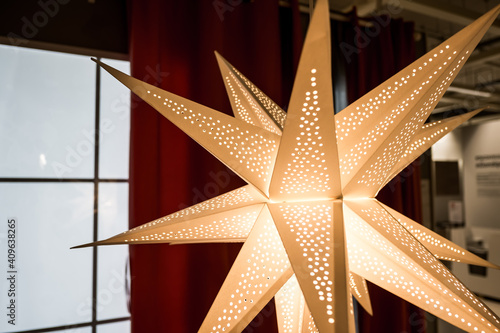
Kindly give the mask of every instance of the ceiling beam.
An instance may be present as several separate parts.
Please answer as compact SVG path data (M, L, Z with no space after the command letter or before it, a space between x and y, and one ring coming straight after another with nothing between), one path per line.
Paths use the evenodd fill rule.
M492 49L481 51L476 50L470 57L464 65L465 66L478 65L493 61L499 58L500 56L500 48L492 48Z
M440 103L452 104L443 107L439 107L433 110L432 114L434 114L451 110L453 108L457 109L461 108L472 109L470 105L466 105L467 100L461 98L445 96L441 98ZM488 107L488 111L495 111L500 110L500 104L490 102L481 100L482 101L472 108L476 109L482 107Z
M444 4L435 0L399 0L399 8L443 20L455 23L464 26L469 24L478 18L479 14L471 11L464 8L448 4ZM394 1L388 0L358 0L356 4L359 16L367 16L383 8L394 8ZM500 23L494 22L489 30L489 32L500 35Z
M471 23L478 18L479 14L470 11L464 8L448 4L444 4L434 0L420 0L416 1L404 0L400 0L401 6L403 9L434 17L443 20L456 23L465 26ZM491 32L500 35L500 23L494 22L489 30Z

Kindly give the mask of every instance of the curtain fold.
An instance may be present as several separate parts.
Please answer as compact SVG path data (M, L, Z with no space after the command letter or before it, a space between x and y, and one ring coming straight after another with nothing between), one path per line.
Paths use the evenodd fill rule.
M299 58L295 55L300 49L300 25L297 19L297 11L279 9L278 1L209 0L201 1L129 0L130 54L132 76L194 101L226 113L232 113L214 53L220 53L281 106L288 98L290 84L283 84L283 77L294 73L293 62L281 62L282 58ZM226 192L245 183L201 147L146 104L134 96L132 100L131 123L130 184L129 211L131 228ZM130 245L131 277L131 312L133 332L167 332L186 333L197 332L240 248L239 244L171 245ZM277 332L273 302L250 325L252 332ZM292 33L296 36L282 46L280 33Z

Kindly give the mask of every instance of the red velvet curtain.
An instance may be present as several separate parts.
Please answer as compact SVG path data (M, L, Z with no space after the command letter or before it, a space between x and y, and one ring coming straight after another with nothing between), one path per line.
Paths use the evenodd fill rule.
M336 53L341 56L344 64L347 78L347 87L348 101L350 104L411 63L416 59L415 53L414 30L413 23L406 22L386 16L376 17L363 21L364 25L360 25L359 19L354 11L351 15L351 21L346 23L337 23L337 38L340 42ZM373 284L369 284L369 289L374 315L370 316L359 306L359 317L360 333L384 333L388 332L417 333L423 333L426 329L425 315L423 311ZM420 171L418 163L413 163L381 190L377 197L381 201L416 221L421 221Z
M214 54L215 49L280 105L287 100L290 84L283 84L283 78L294 74L292 62L283 63L282 59L296 59L293 49L300 50L300 46L291 38L283 53L280 35L281 29L286 29L287 35L300 33L297 13L285 15L280 11L277 1L208 0L200 1L130 0L129 4L131 65L133 76L169 91L220 111L230 113L230 106ZM134 227L243 185L242 181L196 143L142 101L133 97L131 121L130 206L130 227ZM133 332L165 332L186 333L197 332L239 250L239 245L212 244L208 245L130 245L131 273L131 311ZM277 332L272 302L250 325L249 332Z

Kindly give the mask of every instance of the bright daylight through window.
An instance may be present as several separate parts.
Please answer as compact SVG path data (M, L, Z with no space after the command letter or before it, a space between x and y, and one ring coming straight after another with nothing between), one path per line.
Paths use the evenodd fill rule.
M2 278L0 283L2 318L9 314L9 320L0 321L0 332L97 332L101 333L128 332L130 325L126 291L127 287L128 247L89 249L77 252L69 250L73 244L110 236L128 227L128 149L130 121L130 92L109 76L101 76L101 70L86 56L0 45L0 181L0 254L0 269L12 279ZM123 71L129 72L129 61L105 59ZM8 252L8 238L15 241Z

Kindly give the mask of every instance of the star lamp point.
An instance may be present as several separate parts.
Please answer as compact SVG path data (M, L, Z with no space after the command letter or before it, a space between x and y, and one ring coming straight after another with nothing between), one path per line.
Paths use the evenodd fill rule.
M327 0L318 0L306 37L287 112L283 110L219 54L215 53L235 116L229 116L130 77L94 59L106 70L239 175L248 185L101 241L80 246L123 244L222 242L244 242L243 246L201 327L200 332L241 332L268 302L275 296L279 332L355 332L353 296L369 313L373 312L366 283L367 280L383 288L466 331L475 332L500 332L500 320L437 259L442 259L498 268L376 200L378 191L436 141L481 110L429 124L423 124L476 45L500 11L498 6L337 114L334 113L331 73L330 31Z

